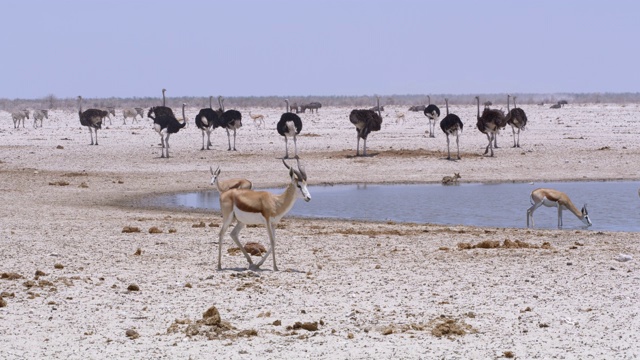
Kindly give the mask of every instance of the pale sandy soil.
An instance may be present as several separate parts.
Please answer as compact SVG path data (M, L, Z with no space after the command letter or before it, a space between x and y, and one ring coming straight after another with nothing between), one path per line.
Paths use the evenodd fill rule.
M14 129L9 113L0 112L0 273L21 275L20 280L0 279L0 287L6 306L0 308L0 358L122 359L127 358L328 358L333 359L404 358L491 359L511 355L523 359L576 358L623 359L640 357L640 297L639 246L637 233L482 228L423 224L372 223L285 218L277 233L279 272L272 272L270 259L259 272L238 271L247 266L244 257L226 252L234 246L227 235L223 244L223 271L215 271L220 213L137 208L135 200L152 194L209 189L209 165L221 165L224 177L248 177L259 187L285 185L289 178L281 160L285 144L274 128L282 109L250 109L266 115L267 129L256 129L246 109L242 109L246 125L238 131L237 152L227 152L226 135L218 129L213 133L214 151L200 151L201 135L193 125L171 138L172 159L160 159L159 139L146 118L140 125L121 125L121 119L99 133L100 146L88 146L90 136L72 111L54 111L42 128ZM524 105L531 125L521 136L522 149L513 149L510 129L501 133L495 158L481 157L487 138L475 129L475 106L452 107L466 125L461 140L462 161L447 161L445 136L438 130L436 138L426 137L426 117L409 111L404 125L395 123L395 108L388 109L381 131L369 135L370 158L355 158L356 132L347 117L350 108L322 108L319 114L303 114L304 128L298 144L311 183L428 183L459 171L466 182L620 179L639 180L640 161L638 105L571 105L560 110ZM208 325L188 328L186 319L195 323L210 306L217 307L222 319L235 327L207 340ZM539 246L548 241L547 249L458 249L458 244L508 240ZM242 240L267 243L264 227L244 229ZM466 334L437 336L440 323L448 319ZM320 322L317 332L290 328L297 322ZM634 256L628 263L614 260L620 253ZM140 227L140 233L122 233L124 226ZM126 330L136 330L138 339L127 338ZM160 227L162 234L149 234L149 227ZM141 291L127 291L129 284L137 284ZM198 110L190 107L188 115L192 120ZM191 227L203 221L214 226ZM46 273L35 279L36 270ZM70 185L48 185L62 181Z

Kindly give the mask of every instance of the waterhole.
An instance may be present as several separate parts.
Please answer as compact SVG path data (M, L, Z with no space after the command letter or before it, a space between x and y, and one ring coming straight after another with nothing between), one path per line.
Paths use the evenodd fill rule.
M288 216L353 220L384 221L494 227L526 228L526 211L531 206L529 198L531 191L539 187L553 188L567 193L579 210L586 202L593 225L588 230L627 231L640 231L640 201L637 182L621 181L601 182L517 183L484 184L480 183L463 183L459 185L445 186L437 184L385 185L354 185L310 186L311 202L305 202L299 199ZM145 203L154 206L173 208L191 208L219 210L219 197L215 190L164 195L146 199ZM544 207L537 208L534 214L536 228L557 229L557 209ZM563 213L564 229L584 229L583 223L566 209ZM264 189L276 193L281 193L285 189Z

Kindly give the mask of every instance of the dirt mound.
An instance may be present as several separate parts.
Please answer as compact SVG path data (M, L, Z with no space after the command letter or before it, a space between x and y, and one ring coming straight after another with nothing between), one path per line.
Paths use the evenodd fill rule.
M237 329L228 322L222 320L219 312L215 306L212 306L203 313L202 318L195 321L188 319L177 319L171 324L167 330L167 334L178 333L183 333L189 337L202 336L209 340L214 340L231 339L241 337L258 336L257 330L252 329L235 332L230 332Z
M476 330L470 325L461 320L454 319L446 316L442 314L440 317L431 321L432 328L431 332L433 336L440 337L445 337L462 336L467 334L476 332Z
M244 248L246 252L253 256L261 256L262 254L267 252L266 248L261 244L259 243L253 242L249 242L245 244Z

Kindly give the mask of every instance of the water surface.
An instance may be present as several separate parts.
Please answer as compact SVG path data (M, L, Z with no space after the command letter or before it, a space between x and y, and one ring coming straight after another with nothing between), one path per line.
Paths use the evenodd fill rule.
M530 192L539 187L553 188L567 193L579 210L586 201L593 225L589 230L628 231L640 231L640 201L637 182L621 181L605 182L517 183L482 184L476 183L445 186L438 184L394 185L355 185L309 186L312 199L309 203L298 200L289 215L305 217L442 224L499 227L526 227L526 211L531 205L529 199ZM152 202L154 206L208 209L219 210L219 199L216 190L166 195L154 198ZM534 214L536 228L557 228L557 208L539 207ZM566 209L563 213L564 229L582 229L584 224ZM275 193L281 193L285 189L267 189Z

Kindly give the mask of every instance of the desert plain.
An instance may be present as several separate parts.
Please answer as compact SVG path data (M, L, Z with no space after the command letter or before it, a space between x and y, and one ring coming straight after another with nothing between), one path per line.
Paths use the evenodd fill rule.
M317 219L286 216L278 226L276 244L279 271L272 271L271 258L257 271L246 271L247 263L227 234L222 245L222 271L216 270L221 214L215 211L143 207L140 200L155 195L211 189L209 167L221 166L221 178L242 177L252 180L257 188L284 187L290 179L282 163L284 141L274 128L283 110L274 108L241 108L244 126L237 132L236 151L227 151L227 135L219 128L212 135L213 150L201 151L201 133L192 122L199 108L187 107L188 127L171 136L171 159L160 159L159 139L149 119L123 125L121 111L98 132L100 146L90 146L88 129L80 126L76 110L53 110L40 128L33 129L32 120L15 130L9 113L0 111L0 293L0 359L235 359L254 358L277 359L500 359L633 359L640 356L640 297L639 238L637 233L524 228L526 206L522 208L522 228L503 228L421 223L368 222L346 219ZM311 185L365 183L372 184L439 183L442 177L460 173L462 182L524 182L640 179L639 104L570 104L560 109L522 104L530 122L521 136L521 148L514 148L510 127L500 133L494 158L482 156L487 140L476 128L476 108L471 98L469 104L450 106L465 124L460 141L461 161L446 161L446 138L437 126L435 139L428 137L426 116L398 107L386 107L382 129L368 136L369 157L355 157L356 131L348 119L350 108L322 107L317 114L301 114L303 129L296 142ZM249 227L241 232L241 241L268 244L265 227ZM264 114L266 126L257 128L247 113ZM564 223L579 221L567 211ZM631 255L631 261L616 261L620 254ZM636 192L628 197L640 201Z

